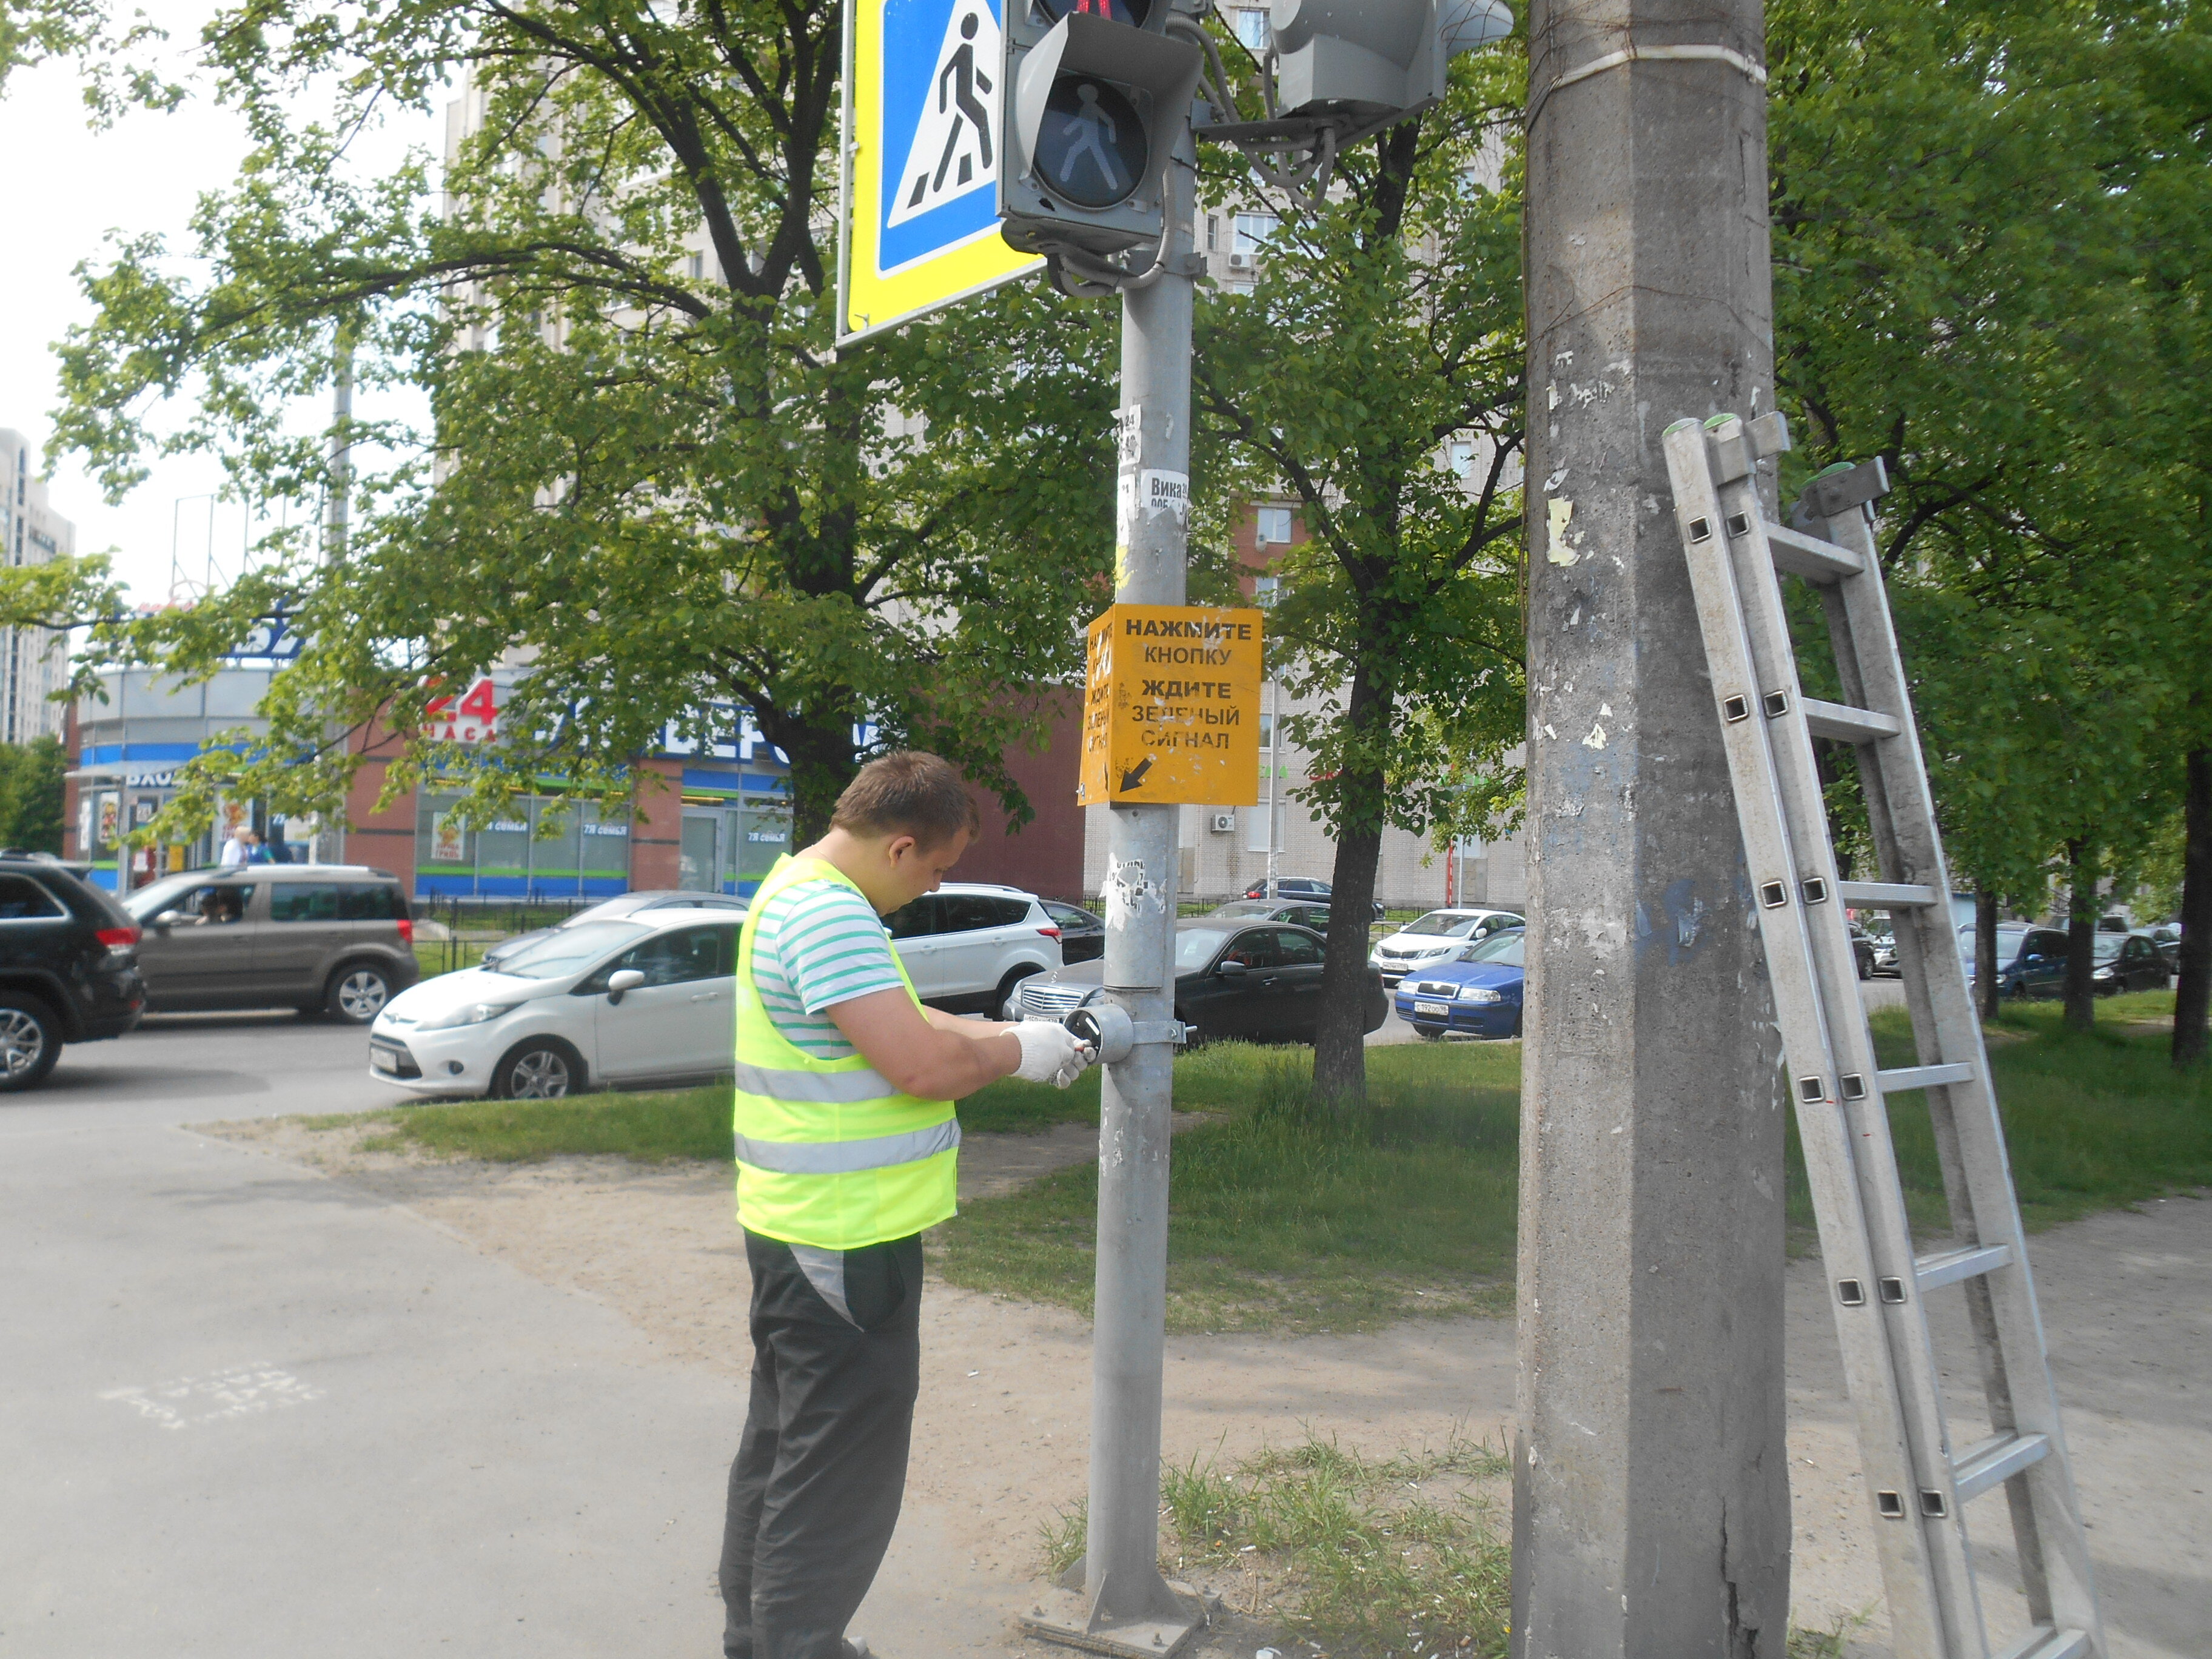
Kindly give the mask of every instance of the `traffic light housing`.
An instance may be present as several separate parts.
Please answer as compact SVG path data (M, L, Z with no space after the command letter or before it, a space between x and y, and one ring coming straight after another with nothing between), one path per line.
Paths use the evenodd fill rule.
M1040 254L1073 250L1103 257L1158 240L1164 234L1163 182L1170 155L1188 119L1204 56L1197 43L1164 33L1170 0L1005 0L1002 135L998 197L1002 235L1015 248Z
M1424 111L1443 97L1448 58L1506 36L1512 27L1512 14L1502 0L1272 0L1271 23L1277 53L1275 114L1280 118L1335 116L1370 126Z

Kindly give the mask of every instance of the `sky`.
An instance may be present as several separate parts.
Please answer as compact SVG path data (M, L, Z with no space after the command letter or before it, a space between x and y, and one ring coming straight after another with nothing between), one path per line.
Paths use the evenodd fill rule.
M189 248L189 220L199 194L232 179L246 148L241 122L203 92L171 115L135 112L103 132L88 129L75 64L62 61L15 73L0 98L0 152L10 156L10 234L0 265L0 426L15 428L40 447L48 441L58 394L54 343L92 313L74 273L81 260L100 261L110 234L161 234L178 252ZM196 578L204 575L210 538L209 495L222 482L213 461L192 458L155 462L150 477L113 506L71 457L63 457L49 485L52 507L76 525L79 552L113 550L117 570L141 602L168 597L173 551ZM143 9L170 33L173 74L211 7L195 0L146 0ZM212 532L220 573L235 574L246 527L240 507L216 505ZM414 118L404 131L382 134L374 152L397 156L409 142L431 146L443 136L439 117Z

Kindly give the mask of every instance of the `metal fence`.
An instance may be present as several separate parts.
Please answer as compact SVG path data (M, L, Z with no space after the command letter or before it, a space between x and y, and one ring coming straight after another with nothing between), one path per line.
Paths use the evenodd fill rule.
M555 927L599 899L572 896L484 898L447 896L414 899L412 906L419 943L438 952L438 973L450 972L475 964L488 946L524 933Z

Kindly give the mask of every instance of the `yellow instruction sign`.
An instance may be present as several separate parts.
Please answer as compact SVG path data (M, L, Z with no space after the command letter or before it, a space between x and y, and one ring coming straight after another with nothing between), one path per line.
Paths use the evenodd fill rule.
M1090 626L1079 799L1085 802L1248 805L1258 801L1261 686L1263 669L1262 611L1200 607L1116 605Z

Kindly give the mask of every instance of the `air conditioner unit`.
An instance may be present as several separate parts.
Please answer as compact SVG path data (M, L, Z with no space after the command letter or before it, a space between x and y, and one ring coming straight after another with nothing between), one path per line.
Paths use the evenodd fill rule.
M1213 813L1212 820L1212 830L1217 833L1233 833L1236 828L1236 814L1232 811Z
M1228 267L1233 270L1249 270L1256 269L1258 263L1258 256L1243 252L1231 252L1228 257Z

